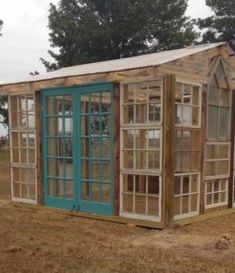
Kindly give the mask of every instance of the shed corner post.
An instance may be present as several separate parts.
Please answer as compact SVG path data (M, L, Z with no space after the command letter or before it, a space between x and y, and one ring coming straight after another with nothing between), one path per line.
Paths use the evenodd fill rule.
M38 204L42 204L43 200L42 202L43 195L42 192L43 192L42 173L42 134L41 115L41 108L40 93L39 91L35 91L35 116L36 124L35 122L36 128L36 160L37 180L37 202Z
M164 77L164 90L163 117L164 115L163 122L164 133L163 136L163 196L163 217L164 225L170 227L170 228L174 227L174 160L175 156L174 153L175 131L174 125L175 121L175 89L176 79L175 75L168 75Z
M234 196L235 196L234 189L234 175L235 165L234 158L235 154L234 150L235 146L235 89L232 89L231 92L232 92L231 99L232 100L231 105L231 121L230 128L231 146L230 151L231 149L230 160L230 176L228 188L228 207L231 208L234 206L234 201L235 203Z
M202 87L202 93L201 100L202 105L201 112L201 132L200 136L201 156L201 160L200 164L201 164L200 168L201 170L200 189L200 197L199 214L205 214L205 182L204 178L205 168L205 154L206 142L207 122L207 102L208 86L207 84L203 84Z
M115 216L119 216L120 201L120 84L119 82L115 82L113 86L114 109L114 127L113 125L114 131L114 214Z

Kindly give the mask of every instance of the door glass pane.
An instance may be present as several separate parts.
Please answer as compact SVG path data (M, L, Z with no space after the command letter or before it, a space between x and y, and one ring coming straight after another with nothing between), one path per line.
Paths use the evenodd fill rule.
M47 160L47 175L50 179L48 181L48 192L49 196L53 196L55 198L66 198L71 199L73 196L73 137L72 97L70 94L65 96L55 96L47 97L47 120L46 118L47 126L47 155L50 156ZM50 117L51 114L54 117Z
M87 95L81 95L80 102L81 111L80 116L80 128L83 137L80 137L80 156L87 160L81 160L81 177L87 181L81 184L81 196L82 200L89 200L93 202L109 202L110 198L110 184L107 183L111 181L110 162L111 137L109 138L111 131L111 96L109 92L97 92Z
M111 103L111 97L109 92L102 92L101 96L102 96L101 112L109 112L112 110L110 109Z
M63 96L56 96L54 97L55 103L55 110L54 114L57 115L61 115L63 111Z

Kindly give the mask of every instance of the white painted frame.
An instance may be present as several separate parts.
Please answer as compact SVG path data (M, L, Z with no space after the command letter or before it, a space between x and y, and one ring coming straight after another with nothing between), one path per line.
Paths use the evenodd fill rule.
M175 178L176 176L180 177L185 176L190 176L190 182L189 189L189 193L183 194L174 194L174 198L177 197L181 197L180 202L180 208L182 211L182 200L183 196L189 196L189 202L188 206L191 207L191 196L197 194L197 210L193 212L177 214L178 215L174 215L174 220L178 220L196 216L199 215L200 199L200 189L201 177L201 173L199 172L192 172L190 173L183 173L175 174ZM191 176L193 175L197 175L198 179L197 180L197 192L190 193L190 191L192 187ZM181 182L180 189L182 186L182 180ZM182 189L179 190L182 191ZM175 184L175 181L174 182Z
M121 82L120 91L120 114L121 112L120 119L120 176L119 174L120 180L120 190L119 194L120 200L120 205L119 214L124 217L129 218L145 220L160 222L162 221L162 162L163 158L162 154L163 140L163 85L163 77L157 77L159 78L145 80L141 79L137 80L125 81ZM124 90L123 85L126 84L132 84L144 82L152 82L155 81L160 81L161 95L161 103L160 122L156 123L150 122L152 123L138 124L123 124L123 113L122 109L123 105L123 94ZM160 145L160 169L158 173L156 170L149 170L147 169L143 171L135 170L136 169L130 170L124 170L122 166L123 166L123 130L127 129L159 129L161 134ZM123 211L123 182L122 175L124 174L149 175L159 176L159 217L149 216L151 215L145 215L134 213L128 213ZM134 118L135 116L135 106L134 108ZM147 113L148 115L148 108ZM148 106L148 100L147 103Z
M226 179L230 177L230 167L231 149L231 142L216 142L209 141L211 142L206 142L205 147L205 162L204 160L205 168L205 173L206 171L206 163L209 162L227 161L228 161L228 170L227 174L221 175L206 176L206 172L204 175L205 175L204 178L206 180ZM207 149L206 149L208 145L227 145L228 147L228 156L227 158L223 158L207 159Z
M198 96L199 102L199 112L198 117L199 123L196 127L196 125L187 126L180 124L176 124L175 122L175 129L182 130L189 130L196 129L200 130L201 128L201 122L202 102L202 84L197 83L199 82L191 81L187 81L180 78L176 78L176 82L184 85L185 84L194 86L199 87L199 92ZM200 203L199 205L200 197L200 187L202 175L200 171L201 170L194 172L191 171L187 173L183 172L184 173L176 173L174 174L175 176L198 175L198 183L197 187L198 195L197 206L197 210L196 212L184 213L178 215L174 215L174 220L178 220L193 217L199 215L199 209Z
M199 87L199 98L198 96L199 102L199 115L198 117L199 123L196 127L196 125L192 125L188 126L189 125L176 124L175 122L175 126L181 128L191 128L200 129L201 127L201 120L202 104L202 84L200 84L197 82L191 81L187 81L177 77L176 79L176 83L182 84L185 85L190 85L194 86ZM193 105L189 104L189 106L193 107Z
M205 181L205 188L206 186L205 195L205 209L207 209L219 207L228 205L228 188L229 180L228 178L220 179L213 178L215 179ZM217 191L207 192L207 187L206 183L211 182L217 181L218 180L219 182L219 190ZM214 194L215 194L218 193L219 195L219 200L220 198L221 193L226 193L226 198L224 202L220 202L216 203L213 202L214 200ZM226 185L225 190L221 190L221 180L226 180ZM212 195L212 202L211 204L207 205L207 195ZM214 187L214 182L213 184L213 189Z
M9 119L9 125L10 153L10 169L11 191L11 200L14 202L20 202L30 204L36 204L38 203L38 199L37 170L37 148L36 127L36 119L35 106L34 109L34 122L35 126L31 129L27 128L22 129L18 127L19 128L12 128L12 110L11 103L12 97L16 96L17 102L16 106L17 106L16 112L19 113L19 97L22 96L27 96L32 95L34 102L34 106L35 104L35 94L33 93L26 92L18 94L20 93L15 94L13 93L8 96ZM13 162L13 151L12 146L13 148L12 133L33 133L35 137L35 162L34 164L16 163ZM30 168L34 169L35 173L35 199L29 199L14 197L13 176L13 170L14 166L16 168ZM17 113L17 126L19 123L19 116ZM27 162L28 160L28 151L27 153Z
M230 139L231 133L231 126L230 126L232 118L231 116L232 112L232 90L229 83L225 70L224 65L223 59L220 56L214 65L215 66L212 71L210 76L207 82L208 89L207 96L207 116L208 116L209 105L211 105L215 106L219 108L223 106L221 106L212 104L209 104L209 95L210 89L209 87L213 77L220 63L222 64L222 68L223 68L226 81L228 86L229 96L229 101L230 103L228 107L226 108L229 108L229 116L228 125L229 123L228 130L228 138L225 140L220 140L219 141L224 142L230 142L231 144L231 137ZM209 142L214 142L218 141L218 140L208 139L208 123L209 121L207 117L206 131L206 144ZM220 87L219 89L219 95L220 93ZM219 130L219 127L216 129Z

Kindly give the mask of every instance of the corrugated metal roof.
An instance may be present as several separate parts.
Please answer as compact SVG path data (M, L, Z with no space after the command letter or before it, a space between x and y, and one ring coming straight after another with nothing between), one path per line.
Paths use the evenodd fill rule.
M144 55L133 57L119 59L99 62L74 66L60 69L56 71L50 72L44 74L40 74L36 76L30 76L24 79L4 83L0 84L1 85L16 84L14 83L32 82L53 79L72 76L77 76L93 74L102 73L113 72L147 67L156 66L170 62L184 57L205 51L225 44L224 41L220 43L216 43L196 46L192 46L181 49L179 49Z

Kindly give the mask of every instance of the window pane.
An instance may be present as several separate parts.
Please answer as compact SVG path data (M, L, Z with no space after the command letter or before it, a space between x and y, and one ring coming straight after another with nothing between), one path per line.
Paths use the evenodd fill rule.
M184 84L183 99L183 103L186 104L192 104L192 86L187 84Z
M193 105L200 105L199 96L200 87L198 86L193 86L193 100L192 101Z
M175 91L175 102L180 103L182 103L183 86L182 84L177 82L176 84Z
M229 138L229 108L220 107L219 110L219 138L225 140Z
M148 130L148 135L147 133L148 139L148 148L151 149L160 149L160 130Z
M192 107L192 125L196 125L195 126L200 124L199 119L199 112L200 108L198 107Z
M147 133L149 133L145 130L143 129L141 130L135 130L135 138L136 142L135 147L137 149L146 149L147 147L147 135L148 137Z
M221 106L225 106L229 107L230 105L229 98L230 96L229 89L222 89L224 88L220 89L220 98L219 105Z
M209 139L213 139L213 140L217 139L218 131L218 108L217 106L213 106L209 105L208 108L208 120L207 124L208 128L207 127L208 137Z
M135 103L142 103L147 101L148 85L148 83L146 82L140 82L142 83L137 83L135 89Z
M124 106L123 107L123 123L134 123L134 105L126 105Z
M215 76L212 79L212 80L209 87L209 99L208 103L214 105L218 105L219 101L219 87L216 79Z
M134 191L134 175L124 174L126 175L122 175L123 187L123 192L133 193Z
M146 123L147 119L147 105L145 104L138 104L135 106L136 114L135 119L136 123Z
M159 177L157 176L148 176L148 194L153 195L158 195L160 194L159 183L160 183L159 181Z

